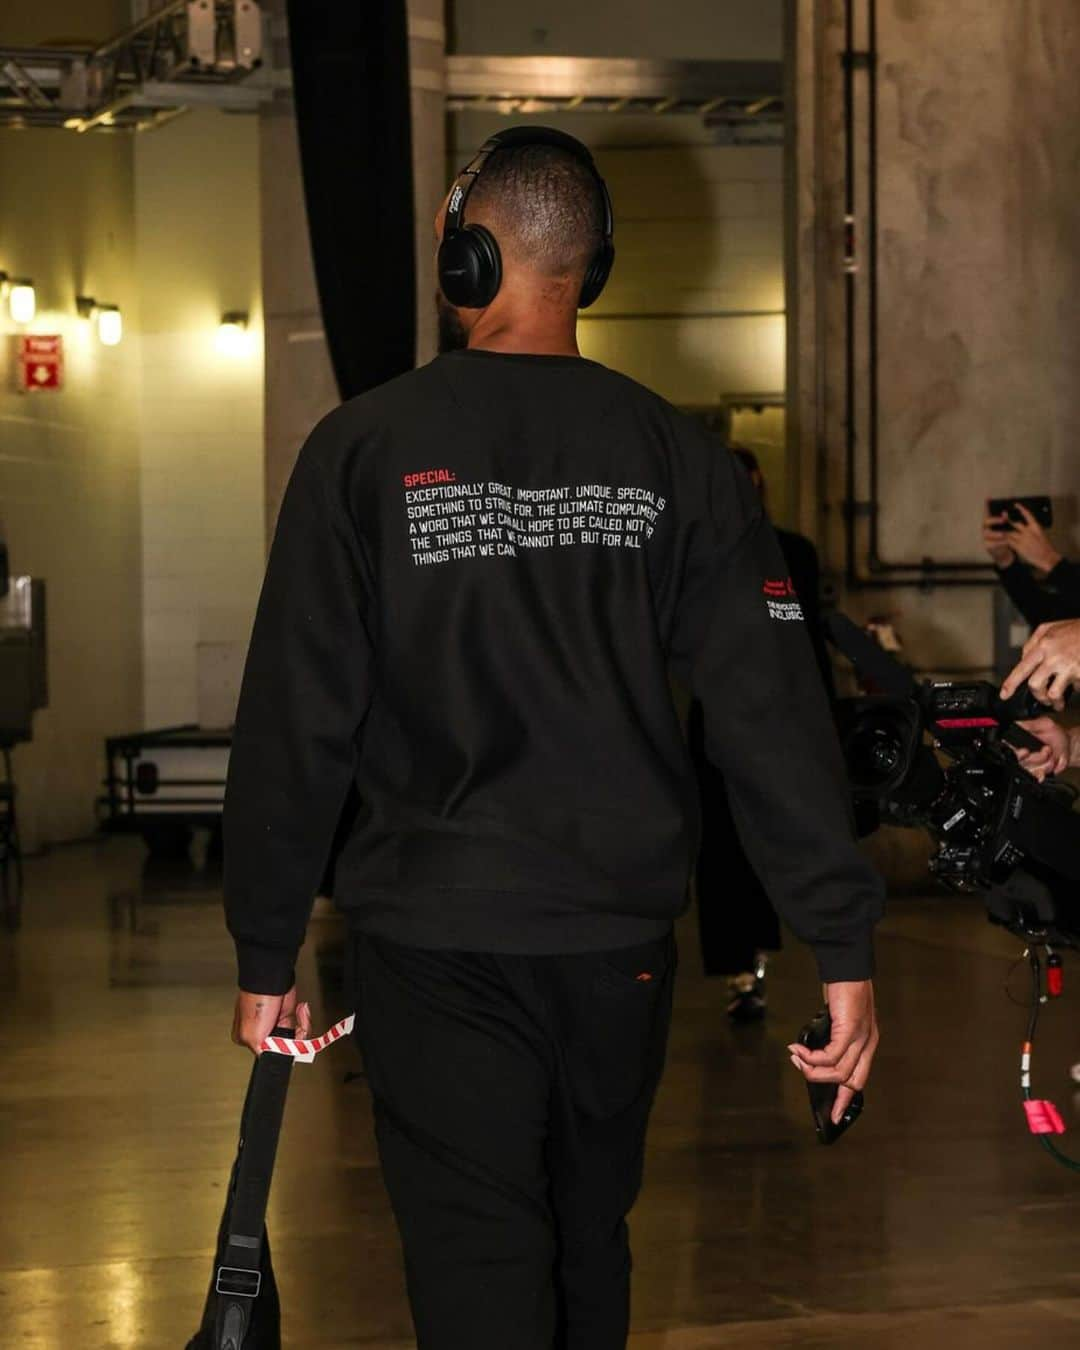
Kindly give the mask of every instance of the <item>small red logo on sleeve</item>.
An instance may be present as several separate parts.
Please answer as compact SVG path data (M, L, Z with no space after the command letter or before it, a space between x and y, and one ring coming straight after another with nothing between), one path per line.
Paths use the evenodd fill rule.
M793 598L797 596L792 580L789 576L785 579L767 579L763 586L763 593L770 598L775 599Z
M802 621L804 617L792 580L790 577L783 579L766 579L762 589L765 597L769 615L773 619L783 621Z

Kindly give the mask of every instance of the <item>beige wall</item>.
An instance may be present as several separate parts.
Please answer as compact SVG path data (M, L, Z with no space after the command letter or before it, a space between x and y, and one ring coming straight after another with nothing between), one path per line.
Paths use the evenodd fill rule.
M197 654L204 644L243 650L263 569L262 381L256 121L201 109L146 135L0 131L0 268L35 279L40 309L32 331L65 336L66 388L56 395L14 393L13 326L0 309L0 512L15 569L43 576L49 585L50 708L37 717L34 741L15 756L28 847L90 833L103 770L105 736L143 727L197 720ZM20 4L0 19L0 40L26 42L65 37L103 38L129 21L127 4L58 7L43 26ZM76 292L121 305L126 331L120 347L104 348L73 306ZM251 350L239 357L220 356L213 341L221 314L229 308L251 312Z
M13 393L12 349L15 329L0 308L0 507L15 571L41 575L48 582L50 707L36 719L34 742L15 753L26 845L89 834L104 765L104 735L140 726L142 709L140 634L140 514L136 392L138 357L134 262L132 145L128 136L76 136L66 131L0 131L0 269L33 277L40 311L29 331L63 334L66 348L66 387L59 393ZM121 305L129 334L119 347L104 348L73 306L77 291Z
M963 0L945 6L894 1L877 6L879 54L881 548L886 559L980 559L980 511L987 495L1046 492L1074 501L1080 486L1080 399L1076 375L1080 349L1080 250L1076 219L1080 172L1071 132L1080 117L1080 8L1053 0L1015 0L998 6ZM797 311L792 349L804 523L823 538L832 568L843 568L845 340L843 250L842 2L833 0L791 0L799 72L795 89L792 272ZM886 610L895 618L915 665L940 672L990 667L993 589L906 588L850 591L846 603L859 614ZM862 448L868 440L866 290L866 77L857 76L857 233L863 244L857 281L857 430ZM857 44L865 41L866 0L856 0ZM860 454L857 497L869 494L865 455ZM1068 528L1058 535L1067 551L1076 546Z
M569 0L533 0L529 3L499 4L491 0L454 0L450 50L471 54L552 53L591 56L645 56L655 58L743 59L778 60L780 56L783 0L669 0L661 5L652 0L626 0L618 6Z
M691 119L681 119L677 128L686 138L651 144L635 135L635 128L617 128L594 147L616 209L617 264L601 302L581 316L581 338L590 352L650 384L676 403L712 402L724 393L783 389L783 296L780 150L772 147L723 147L712 144ZM590 119L582 118L576 131L588 137Z
M77 45L85 43L99 43L121 31L130 24L132 12L130 0L50 0L46 5L33 0L5 0L0 12L0 45Z
M148 727L199 721L197 666L200 650L246 646L264 564L262 402L262 340L257 119L202 108L138 138L135 149L136 274L142 316L139 430L142 461L145 717ZM248 350L235 356L218 352L215 340L220 316L230 309L250 312Z

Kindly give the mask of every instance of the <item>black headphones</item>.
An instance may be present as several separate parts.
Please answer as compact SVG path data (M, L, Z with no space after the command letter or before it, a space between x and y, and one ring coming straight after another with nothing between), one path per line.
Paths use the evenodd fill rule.
M578 302L579 308L587 308L598 298L606 283L614 261L613 216L610 195L587 147L571 135L549 127L517 126L497 133L484 142L472 160L461 170L450 193L437 263L441 292L452 305L463 308L485 308L497 295L503 277L500 249L492 233L480 224L464 224L463 217L468 196L490 155L502 149L532 144L552 146L572 153L591 170L598 188L603 210L602 240L587 268Z

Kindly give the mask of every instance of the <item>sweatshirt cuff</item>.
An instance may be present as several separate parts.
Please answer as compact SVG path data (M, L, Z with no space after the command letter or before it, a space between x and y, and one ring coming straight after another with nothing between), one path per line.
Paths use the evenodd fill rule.
M832 944L815 944L814 951L822 983L857 982L873 979L875 967L872 933L868 932L863 936L845 945Z
M238 986L244 992L275 995L287 993L295 982L295 963L297 953L290 949L265 946L237 939L235 943L236 948L238 972Z

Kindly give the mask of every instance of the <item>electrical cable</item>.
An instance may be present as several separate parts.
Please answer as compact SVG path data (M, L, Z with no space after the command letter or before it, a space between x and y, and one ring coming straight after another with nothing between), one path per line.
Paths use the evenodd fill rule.
M1028 959L1026 951L1012 963L1005 978L1002 988L1003 993L1010 1003L1025 1010L1029 1009L1030 1004L1027 998L1019 998L1014 995L1011 987L1015 973Z
M1034 1043L1043 999L1041 974L1043 970L1037 949L1032 945L1026 953L1030 965L1032 977L1032 1000L1026 1038L1021 1054L1021 1080L1022 1092L1025 1103L1033 1100L1030 1084L1030 1069ZM1035 1137L1041 1146L1061 1165L1072 1172L1080 1173L1080 1161L1073 1159L1059 1149L1045 1133L1035 1133Z

